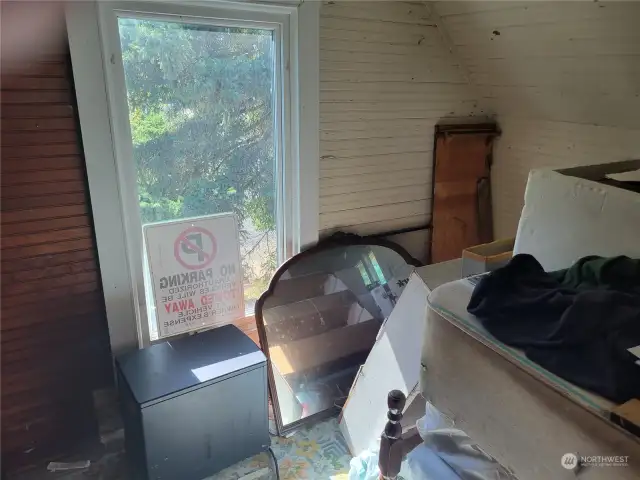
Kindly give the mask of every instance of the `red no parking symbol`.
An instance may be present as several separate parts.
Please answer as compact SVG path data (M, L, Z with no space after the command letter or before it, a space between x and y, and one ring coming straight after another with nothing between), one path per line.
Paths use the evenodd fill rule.
M211 264L215 257L217 252L217 246L216 239L210 231L200 227L191 227L179 234L174 243L174 255L177 261L184 267L191 270L201 269L206 267Z

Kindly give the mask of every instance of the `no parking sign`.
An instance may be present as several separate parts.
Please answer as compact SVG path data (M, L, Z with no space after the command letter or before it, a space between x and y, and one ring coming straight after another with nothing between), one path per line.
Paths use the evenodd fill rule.
M143 230L152 284L156 317L159 337L165 337L197 329L225 324L244 316L244 302L237 221L235 216L231 213L145 225Z
M181 232L174 242L174 255L176 259L181 265L187 269L192 270L202 269L210 265L214 259L217 253L217 242L211 231L201 227L192 226Z

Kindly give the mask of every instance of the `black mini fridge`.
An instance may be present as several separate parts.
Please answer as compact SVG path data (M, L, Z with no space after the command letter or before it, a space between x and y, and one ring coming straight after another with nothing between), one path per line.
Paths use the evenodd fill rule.
M234 326L228 325L187 337L156 344L146 349L125 354L117 358L116 365L125 429L125 448L132 479L167 480L201 480L237 462L266 450L269 444L266 358L254 342Z

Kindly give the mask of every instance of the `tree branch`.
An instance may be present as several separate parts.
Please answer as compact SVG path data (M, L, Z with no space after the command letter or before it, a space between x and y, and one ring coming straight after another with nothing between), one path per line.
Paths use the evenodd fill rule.
M247 253L243 256L242 255L242 260L246 259L249 256L253 253L258 246L270 232L268 231L266 231L262 236Z

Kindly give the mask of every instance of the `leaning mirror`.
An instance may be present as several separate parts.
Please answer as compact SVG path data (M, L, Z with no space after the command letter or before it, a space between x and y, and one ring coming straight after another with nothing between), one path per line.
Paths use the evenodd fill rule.
M340 235L331 238L294 257L280 267L272 279L269 288L257 302L255 313L261 344L269 360L269 382L273 407L278 433L283 434L305 423L335 414L344 404L357 372L372 348L381 325L393 309L413 269L418 263L404 250L396 244L350 235Z

